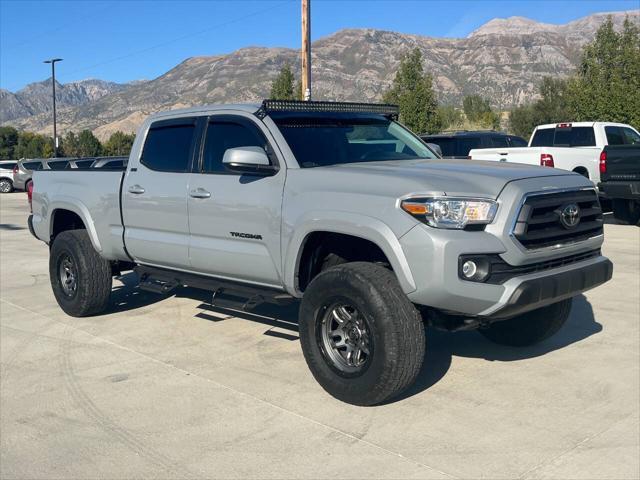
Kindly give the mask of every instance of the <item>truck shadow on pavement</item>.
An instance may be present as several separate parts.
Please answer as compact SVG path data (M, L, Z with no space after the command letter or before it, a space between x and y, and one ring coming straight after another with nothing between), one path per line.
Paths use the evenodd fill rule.
M563 328L551 338L531 347L510 347L494 344L475 331L447 332L429 328L426 333L426 353L423 366L414 385L400 396L393 399L388 403L394 403L425 391L441 380L449 370L453 356L483 359L489 361L511 362L534 358L576 343L602 331L602 325L595 320L592 307L584 295L578 295L574 300L570 316ZM248 312L226 307L224 298L211 305L211 292L190 288L178 288L169 295L158 294L140 290L137 286L137 276L132 272L119 277L122 284L115 287L112 293L111 307L106 314L118 313L151 305L173 296L193 299L203 302L194 310L194 317L217 323L233 317L262 324L268 327L263 334L287 341L297 340L298 302L285 306L262 304Z
M467 331L450 333L433 329L427 329L427 341L425 358L422 369L414 385L400 396L393 399L391 403L410 397L428 389L442 379L449 369L454 356L483 359L489 361L511 362L534 358L565 347L583 340L602 331L602 325L595 320L592 307L583 294L574 298L570 317L560 331L550 338L536 345L528 347L511 347L494 344L475 331Z

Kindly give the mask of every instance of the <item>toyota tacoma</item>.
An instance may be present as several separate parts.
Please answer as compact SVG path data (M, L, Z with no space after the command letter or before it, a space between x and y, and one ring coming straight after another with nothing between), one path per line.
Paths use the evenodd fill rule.
M108 309L113 276L134 268L143 288L165 293L184 285L242 296L254 303L299 301L299 333L303 354L314 377L327 392L343 401L362 406L382 403L398 395L412 384L422 368L425 350L425 325L453 331L475 329L492 341L502 345L523 346L540 342L557 332L569 316L573 297L612 278L612 263L601 254L604 220L594 185L582 175L560 170L519 164L440 159L421 139L397 122L397 106L370 104L265 100L262 104L206 106L154 114L141 125L125 168L34 171L30 231L50 247L49 271L53 292L61 308L70 316L90 316Z

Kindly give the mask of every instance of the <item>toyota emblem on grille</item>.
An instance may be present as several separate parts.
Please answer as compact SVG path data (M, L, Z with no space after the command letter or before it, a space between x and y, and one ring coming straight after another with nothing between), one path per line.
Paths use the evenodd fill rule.
M568 229L576 227L580 221L580 208L576 203L572 203L562 207L559 217L560 217L560 221L563 226Z

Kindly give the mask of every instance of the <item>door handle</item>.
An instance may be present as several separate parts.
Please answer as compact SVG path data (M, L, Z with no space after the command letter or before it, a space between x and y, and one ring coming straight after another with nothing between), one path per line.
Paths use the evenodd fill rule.
M501 152L497 153L502 156L507 156L508 154L508 152L504 152L500 153Z
M145 191L145 189L141 186L137 184L133 185L128 188L128 192L134 194L143 194Z
M190 196L193 198L200 198L204 199L209 198L211 197L211 193L208 191L202 188L197 188L190 191Z

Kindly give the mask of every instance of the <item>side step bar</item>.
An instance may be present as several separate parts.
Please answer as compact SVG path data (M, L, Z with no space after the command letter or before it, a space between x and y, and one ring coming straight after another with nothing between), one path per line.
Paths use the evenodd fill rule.
M139 289L159 294L167 294L180 286L187 286L213 292L212 305L218 295L224 294L245 299L240 304L243 310L249 310L262 303L269 303L279 305L287 305L295 301L294 297L281 290L274 289L200 275L141 265L137 265L134 269L139 278Z

